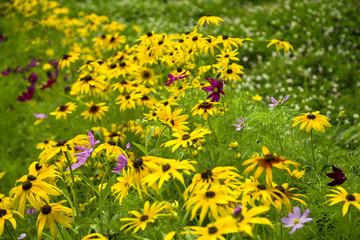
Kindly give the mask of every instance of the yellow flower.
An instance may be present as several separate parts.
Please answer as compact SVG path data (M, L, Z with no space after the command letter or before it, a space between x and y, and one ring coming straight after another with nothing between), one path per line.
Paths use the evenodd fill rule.
M133 177L130 174L130 169L128 169L122 171L123 176L121 176L117 178L117 182L111 187L112 193L113 195L117 195L115 199L115 202L118 198L119 200L119 205L121 205L124 198L128 195L130 187L132 186Z
M272 168L275 167L279 169L283 169L285 164L288 168L289 164L296 166L297 166L301 165L297 163L292 161L288 160L281 156L279 156L275 153L270 153L270 152L267 147L263 146L262 150L264 157L255 157L247 160L242 163L242 166L252 164L246 168L244 172L244 174L246 174L253 170L257 167L257 169L255 172L254 177L255 181L261 174L265 169L266 173L266 179L269 186L272 182L273 177L272 174Z
M316 131L320 131L325 132L325 130L324 125L328 127L332 127L328 121L331 119L323 115L320 115L318 110L317 112L308 113L304 113L300 116L293 119L291 119L295 122L292 124L293 127L301 123L300 128L301 131L305 128L307 132L309 132L313 129Z
M101 234L97 233L92 233L82 238L81 240L90 240L94 239L101 240L107 240L109 239L105 237Z
M213 106L217 104L221 104L217 102L204 101L200 100L198 105L197 103L197 105L193 107L191 111L195 111L193 112L193 116L196 115L202 115L204 120L207 120L208 116L209 113L211 116L215 113L216 115L217 111L217 108Z
M258 95L254 96L251 98L256 101L261 101L262 99L262 97Z
M116 104L120 104L120 110L121 112L126 110L127 109L134 109L136 108L136 104L135 100L138 99L139 99L143 96L142 95L137 93L134 91L129 94L119 95L116 99Z
M174 131L180 131L189 130L189 128L185 125L189 122L184 121L190 116L186 115L180 115L183 110L184 109L179 109L173 112L172 113L171 108L168 104L167 106L163 106L156 111L156 113L158 116L160 121L168 126Z
M44 149L50 148L56 145L57 143L51 139L53 139L53 137L50 138L45 140L46 141L41 142L36 145L36 148L41 150Z
M80 114L85 117L83 118L85 119L90 118L91 121L93 117L94 118L95 123L97 119L101 120L103 115L104 117L105 115L104 111L108 111L109 107L108 106L104 106L105 104L106 103L102 103L94 104L94 103L92 100L90 103L86 103L86 105L90 108L87 110Z
M211 23L215 24L215 25L219 26L219 21L224 22L224 20L219 17L213 16L209 14L207 15L202 17L198 20L197 25L201 24L200 25L200 27L204 27L203 26L205 22L209 25Z
M5 175L7 172L5 171L1 172L0 173L0 179L2 179Z
M277 52L278 52L283 49L284 49L285 54L286 53L290 51L290 50L294 51L294 50L291 44L281 39L280 40L274 39L270 40L266 40L266 41L270 41L270 42L267 46L267 48L272 45L275 44L276 44L276 48Z
M56 235L56 223L58 223L68 228L72 228L73 227L69 224L73 222L73 220L69 217L67 217L73 215L73 213L71 209L67 207L62 206L61 204L67 201L63 200L58 203L52 203L48 204L44 202L38 202L37 205L37 210L40 212L37 219L36 223L38 231L38 239L41 239L42 234L44 227L50 229L51 234L54 239L55 239ZM69 216L62 215L62 213L64 213Z
M307 204L301 198L297 198L297 196L299 196L307 198L305 195L301 194L291 193L291 191L295 190L299 190L296 188L288 188L289 184L287 183L281 184L283 185L278 185L274 183L273 182L273 187L283 193L283 195L278 195L281 199L282 200L276 199L274 199L275 204L279 212L281 212L282 203L284 203L289 213L292 211L292 207L291 204L290 199L296 200L298 201L306 207L307 207Z
M58 65L59 65L62 70L65 66L68 67L70 66L70 63L74 62L79 59L79 56L80 54L73 52L72 52L68 54L64 54L63 58L60 60Z
M120 221L129 221L131 222L124 225L119 229L121 230L126 229L125 233L126 232L134 228L133 234L137 232L140 228L144 231L148 223L152 222L155 222L155 219L164 214L159 214L165 207L164 203L162 202L156 202L151 205L151 208L148 200L144 205L144 209L142 214L139 212L134 210L128 212L136 217L137 218L121 218Z
M347 212L348 212L349 207L351 204L355 206L356 208L360 210L360 194L356 193L350 194L343 188L341 187L335 187L339 190L335 190L331 189L330 191L331 191L336 194L328 194L324 196L327 197L333 197L324 203L330 202L329 206L331 206L340 202L344 202L343 208L342 211L344 217Z
M211 132L204 128L200 128L195 130L189 134L185 132L179 131L174 133L173 136L177 137L177 139L173 140L171 140L163 144L166 147L173 145L172 152L174 152L178 147L182 146L184 148L188 148L186 147L194 145L193 140L199 141L197 140L202 139L205 134L207 134L211 133Z
M67 114L71 114L74 110L75 111L77 107L76 104L72 103L73 102L69 102L64 105L62 105L55 110L55 111L50 113L50 115L52 115L56 116L56 120L60 119L62 116L65 120L67 118Z

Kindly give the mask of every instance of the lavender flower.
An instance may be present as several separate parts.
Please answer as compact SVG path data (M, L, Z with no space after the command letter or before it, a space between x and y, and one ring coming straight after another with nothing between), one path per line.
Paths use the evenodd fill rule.
M289 99L289 95L286 95L283 100L277 100L273 97L271 97L271 101L273 103L268 105L271 107L277 106L277 105L286 101Z
M288 216L288 218L283 217L279 220L286 225L282 226L285 227L292 227L292 230L288 233L290 234L294 233L296 230L301 228L304 226L303 223L309 222L313 220L313 218L309 218L307 217L309 213L309 209L307 209L305 210L303 215L301 217L301 211L299 207L295 206L293 209L293 213L289 213Z
M37 210L36 209L28 208L26 211L27 214L33 214L37 213Z
M117 174L118 173L122 171L127 165L128 164L128 160L124 154L122 152L122 154L118 156L118 161L115 162L115 168L113 168L113 172Z
M206 78L204 79L208 80L211 85L212 86L203 87L202 90L204 90L208 92L213 92L206 98L210 98L212 97L211 101L214 102L218 102L220 98L220 94L225 95L224 91L223 90L223 81L222 79L218 79Z
M341 170L337 168L333 165L332 166L333 173L327 173L326 176L331 178L334 179L334 180L326 185L331 186L340 185L346 181L346 176Z
M28 235L25 233L21 233L19 237L16 239L23 239Z
M240 131L242 128L246 126L246 123L245 125L244 120L242 116L241 115L241 119L239 118L237 118L237 122L238 120L239 124L232 124L237 128L234 130Z
M33 115L38 119L42 119L47 118L49 117L45 114L41 113L35 113Z
M242 212L242 205L239 205L234 209L233 214L235 216L239 216Z
M186 69L186 71L179 75L180 76L175 77L171 74L168 75L168 78L171 78L169 79L165 82L163 83L168 83L164 86L168 86L175 81L177 81L177 80L185 78L190 76L191 75L186 75L184 74L188 71Z
M90 146L83 145L85 146L83 147L79 147L77 146L73 149L80 150L83 152L72 154L78 156L77 158L77 162L71 165L71 169L76 169L83 165L87 160L90 156L93 151L93 146L100 142L100 140L95 141L95 139L92 132L90 131L88 131L88 138L90 145ZM68 168L67 166L67 170L70 170L69 166Z

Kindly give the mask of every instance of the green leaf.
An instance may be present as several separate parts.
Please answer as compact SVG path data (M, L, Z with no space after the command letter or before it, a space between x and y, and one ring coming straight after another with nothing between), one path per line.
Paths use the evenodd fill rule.
M156 128L156 126L154 126L149 132L147 136L145 141L146 143L146 145L149 141L152 135Z
M103 204L107 197L111 191L111 187L115 184L116 178L118 177L117 175L113 175L109 180L104 190L101 192L102 196L102 202L104 202L99 204Z
M131 143L136 146L138 148L146 155L147 155L145 148L143 145L133 142Z

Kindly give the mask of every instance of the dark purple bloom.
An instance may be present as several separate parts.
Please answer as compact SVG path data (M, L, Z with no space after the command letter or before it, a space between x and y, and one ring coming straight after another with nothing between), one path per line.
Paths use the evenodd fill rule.
M11 68L9 66L6 70L1 73L3 75L1 76L6 76L11 72Z
M22 96L19 96L17 100L22 102L30 100L33 98L35 87L35 85L32 85L27 88L27 92L22 92Z
M177 81L177 80L185 78L191 76L189 75L185 75L187 71L186 69L186 71L179 75L180 76L175 77L171 74L168 75L168 79L169 78L166 82L163 83L168 83L164 86L168 86L175 81Z
M38 78L36 74L35 73L31 73L28 77L28 81L32 84L35 84L38 80Z
M115 168L113 168L113 172L115 173L119 173L120 172L127 166L128 162L128 160L124 154L122 152L122 154L118 156L118 161L115 162Z
M100 140L95 141L95 139L92 132L90 131L88 131L88 138L90 145L88 146L84 145L84 147L79 147L77 146L73 149L80 150L83 152L73 154L73 155L77 155L77 162L71 165L72 170L73 169L76 169L82 166L87 160L90 156L93 151L93 146L100 142ZM67 166L67 170L70 170L69 166L68 168Z
M0 36L0 43L4 41L4 37L1 33Z
M331 178L334 179L334 180L326 185L330 186L340 185L343 184L346 180L346 176L341 170L337 168L333 165L332 166L333 173L327 173L326 176Z
M277 106L277 105L286 101L289 99L289 95L286 95L283 100L277 100L273 97L271 97L271 101L273 103L268 105L271 107Z
M13 73L17 74L18 73L22 73L25 71L19 66L17 66L13 71Z
M224 91L223 90L223 80L221 79L215 79L215 80L211 78L204 78L210 82L211 86L203 87L202 89L208 92L212 92L211 93L207 98L211 98L212 97L211 101L214 102L218 102L220 98L220 94L225 95Z
M47 81L47 83L42 85L41 88L41 89L45 89L50 87L58 80L56 79L51 79Z
M301 217L301 211L299 207L295 206L293 209L293 212L288 214L288 218L283 217L279 220L286 225L282 226L285 227L292 227L292 230L288 233L290 234L294 233L296 230L301 228L304 226L303 223L309 222L313 220L313 218L309 218L307 217L309 213L309 209L307 209L305 210L303 215Z
M28 66L32 68L33 68L37 65L36 64L41 62L41 60L39 59L33 59L29 64Z

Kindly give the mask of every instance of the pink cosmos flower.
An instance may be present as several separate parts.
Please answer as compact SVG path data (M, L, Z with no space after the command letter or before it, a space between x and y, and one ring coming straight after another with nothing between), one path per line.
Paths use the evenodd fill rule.
M238 118L237 117L237 122L238 120L239 124L232 124L237 128L235 130L239 131L244 127L247 125L244 123L244 120L242 116L240 116L241 118L242 119Z
M271 107L277 106L277 105L286 101L289 99L289 95L286 95L283 100L277 100L273 97L271 97L271 101L273 103L268 105Z
M313 218L309 218L307 217L309 213L309 209L307 209L305 210L303 215L301 217L301 211L299 207L295 206L293 209L293 212L288 214L288 218L283 217L279 220L286 225L282 226L285 227L292 227L292 230L288 233L290 234L294 233L296 230L301 228L304 226L303 223L309 222L313 220Z

